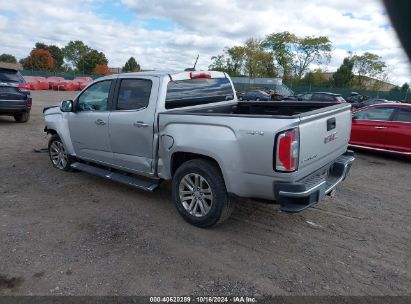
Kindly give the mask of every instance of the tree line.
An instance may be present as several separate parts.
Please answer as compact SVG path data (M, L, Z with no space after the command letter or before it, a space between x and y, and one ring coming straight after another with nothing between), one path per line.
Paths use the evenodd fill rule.
M242 45L224 48L222 53L211 58L212 62L208 69L226 72L231 76L266 77L281 77L286 85L307 85L327 87L354 87L362 89L369 88L371 79L373 89L378 90L389 80L389 76L386 64L379 55L367 51L361 55L350 53L343 61L341 65L331 77L327 77L325 73L332 56L332 43L327 36L307 36L301 37L286 31L267 35L264 39L250 38ZM406 82L402 87L396 87L392 90L410 90ZM312 65L320 66L320 68L310 69Z
M107 75L111 73L108 67L108 60L105 54L88 46L82 41L77 40L75 41L70 41L67 45L62 48L55 45L48 45L38 41L27 57L20 59L19 62L23 67L24 69L46 71L76 72L86 74ZM140 71L140 66L137 62L134 57L130 57L122 68L123 72L135 72ZM10 54L0 54L0 62L17 63L17 58Z

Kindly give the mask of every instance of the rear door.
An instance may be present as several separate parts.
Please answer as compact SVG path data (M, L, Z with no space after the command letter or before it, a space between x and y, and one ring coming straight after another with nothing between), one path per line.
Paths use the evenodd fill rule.
M389 124L386 129L386 149L393 150L402 152L411 153L411 107L397 107L397 108L392 118L392 120Z
M387 146L388 142L387 129L392 125L390 121L395 109L394 107L380 107L376 107L366 108L355 113L353 118L350 144L383 149Z
M126 170L144 173L152 173L153 167L154 118L160 81L158 77L143 77L139 78L119 78L116 86L114 106L109 118L110 128L109 127L110 143L113 154L113 164Z
M113 80L104 80L93 84L80 94L77 100L77 111L69 113L68 122L71 137L76 154L80 158L103 163L110 164L112 158L112 154L109 139L108 126L109 110L110 104L114 90Z

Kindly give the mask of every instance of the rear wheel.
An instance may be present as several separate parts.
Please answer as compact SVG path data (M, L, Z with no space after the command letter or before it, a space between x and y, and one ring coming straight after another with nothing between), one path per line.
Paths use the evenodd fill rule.
M66 171L70 171L71 169L70 164L71 166L72 161L71 160L71 156L67 154L66 150L63 143L60 138L57 134L54 134L50 139L48 145L48 150L50 159L54 167L58 169Z
M23 113L15 114L13 115L15 120L16 120L16 122L20 123L24 123L28 121L30 117L30 112L25 112Z
M195 159L186 162L177 169L172 181L172 195L178 211L186 221L195 226L204 228L213 226L222 222L230 216L234 208L234 203L228 195L223 178L219 169L212 161L201 159Z

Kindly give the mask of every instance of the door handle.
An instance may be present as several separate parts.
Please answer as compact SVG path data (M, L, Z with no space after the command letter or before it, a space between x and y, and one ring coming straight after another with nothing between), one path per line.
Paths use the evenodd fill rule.
M142 128L148 127L148 124L145 123L141 121L138 121L133 124L135 127Z
M385 129L388 127L378 126L373 127L376 129Z
M97 119L96 121L95 119L95 124L98 125L105 125L106 123L101 119Z

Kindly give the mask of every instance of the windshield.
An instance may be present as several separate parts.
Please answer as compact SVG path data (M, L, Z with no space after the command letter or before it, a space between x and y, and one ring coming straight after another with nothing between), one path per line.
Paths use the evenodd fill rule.
M18 71L13 70L1 69L0 72L0 81L3 82L15 82L19 83L24 82L24 80Z

